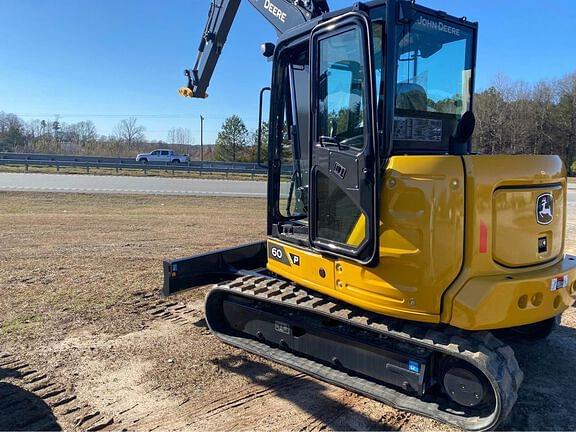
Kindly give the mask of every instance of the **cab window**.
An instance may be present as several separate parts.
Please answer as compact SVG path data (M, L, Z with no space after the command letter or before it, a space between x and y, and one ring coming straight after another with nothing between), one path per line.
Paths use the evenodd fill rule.
M356 28L331 37L320 40L319 89L318 107L319 111L318 122L318 140L323 136L335 139L337 143L359 149L364 146L364 103L363 96L364 76L360 33Z
M417 13L411 22L399 27L396 96L394 129L395 151L414 150L431 150L444 151L448 149L449 141L462 115L471 108L472 77L473 67L473 30L457 23L423 13Z

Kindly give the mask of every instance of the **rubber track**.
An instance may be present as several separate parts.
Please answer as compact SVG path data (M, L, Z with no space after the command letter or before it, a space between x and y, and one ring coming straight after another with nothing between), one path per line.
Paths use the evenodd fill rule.
M317 314L362 328L378 334L467 361L481 371L489 380L495 392L496 400L494 412L482 417L465 417L462 413L442 409L437 400L426 401L365 379L350 375L345 372L251 339L236 337L211 330L218 338L227 343L288 366L334 384L383 402L396 408L411 412L468 430L478 431L492 429L508 416L517 399L517 391L523 379L523 374L518 365L512 349L488 332L468 332L450 327L439 330L428 325L390 318L361 309L313 291L306 290L291 283L277 279L263 276L244 276L232 281L214 285L208 294L206 299L217 293L227 293Z

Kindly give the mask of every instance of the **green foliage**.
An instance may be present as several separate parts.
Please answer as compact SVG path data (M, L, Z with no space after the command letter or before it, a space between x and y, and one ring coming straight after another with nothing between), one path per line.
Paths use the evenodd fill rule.
M25 124L18 117L13 114L6 114L0 111L0 151L12 151L26 142L26 135Z
M227 161L242 161L251 158L251 152L247 151L248 141L248 131L244 123L240 117L236 115L233 115L225 119L220 132L218 134L215 145L215 156L216 160Z
M262 140L261 157L261 162L265 164L268 162L268 152L269 130L269 126L268 122L263 121L262 123L261 142ZM255 162L257 161L258 143L258 128L252 132L252 144L250 150L250 160Z
M446 98L438 101L433 101L432 99L428 99L427 105L432 108L436 111L446 113L457 113L461 112L462 108L462 97L459 93L450 98Z
M352 137L356 135L359 127L363 122L363 110L361 105L358 101L352 108L342 108L337 111L330 111L326 120L321 119L327 130L323 132L329 135L333 132L335 136L341 139L344 139ZM334 125L336 130L332 130Z
M281 156L281 160L285 162L292 162L292 142L289 137L288 131L288 127L285 122L283 125L282 133ZM269 130L269 126L268 122L263 122L262 127L262 144L261 159L264 163L268 161L268 152ZM255 149L257 149L257 142L258 131L256 130L253 136L253 145ZM256 156L254 157L254 161L256 161ZM255 150L254 154L256 155L256 150Z

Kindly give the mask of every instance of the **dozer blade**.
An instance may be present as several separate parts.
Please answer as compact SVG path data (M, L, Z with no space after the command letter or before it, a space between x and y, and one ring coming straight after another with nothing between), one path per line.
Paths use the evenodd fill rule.
M184 290L234 279L241 275L250 274L254 271L265 268L266 264L266 241L261 241L190 257L164 261L164 283L162 293L165 297Z
M212 332L224 342L285 365L325 381L380 401L392 406L468 430L479 431L494 428L508 415L517 398L517 391L523 378L512 349L488 332L472 332L393 319L363 310L315 292L306 290L289 282L261 275L249 275L213 286L206 298L206 320Z

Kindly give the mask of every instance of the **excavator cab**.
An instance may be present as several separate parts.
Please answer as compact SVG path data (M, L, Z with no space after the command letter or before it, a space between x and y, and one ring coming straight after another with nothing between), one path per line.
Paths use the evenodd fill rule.
M270 174L269 235L280 240L311 247L318 251L373 266L379 261L379 239L380 181L390 156L397 154L432 155L470 152L470 137L456 133L461 121L470 122L472 97L477 25L409 3L400 3L391 26L386 26L388 11L383 4L348 11L318 24L311 30L304 30L304 38L295 31L278 41L275 52L270 121ZM289 164L295 173L289 180L282 175L282 168ZM395 29L386 39L385 28Z
M373 179L377 152L375 138L374 94L371 84L374 75L368 66L372 54L368 23L357 16L351 15L331 23L317 26L305 43L291 40L279 42L275 59L278 80L271 88L283 88L282 92L272 93L271 106L279 110L271 112L271 131L280 131L283 123L287 125L289 143L293 160L289 161L282 157L282 151L274 152L281 147L273 144L280 136L270 136L269 153L271 180L273 191L269 204L276 202L269 215L270 235L294 243L327 250L362 261L371 260L375 250L373 223L375 215L374 184ZM282 189L280 171L283 164L292 164L295 175ZM357 228L354 239L350 235L358 223L363 223L363 227ZM298 214L294 215L290 207L294 199Z
M548 155L477 155L471 151L477 24L403 0L373 1L330 13L325 1L248 0L279 32L276 44L266 43L264 53L273 60L269 111L267 238L260 242L164 262L164 296L212 283L205 301L206 321L213 334L224 342L401 409L408 410L470 431L495 428L512 411L523 376L511 347L495 336L537 339L546 337L576 297L576 257L564 254L567 179L561 158ZM239 5L239 0L213 0L194 69L186 72L190 82L181 94L202 99Z

